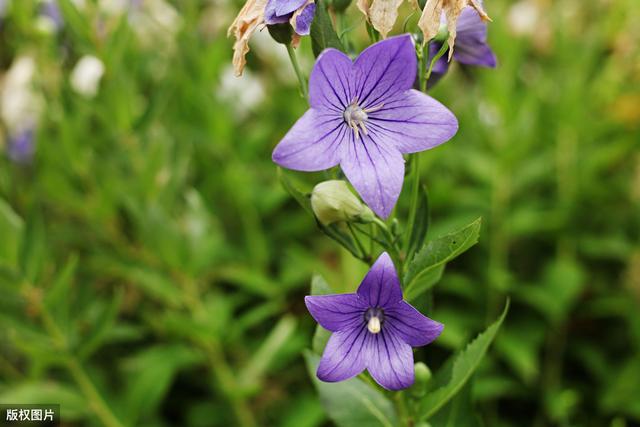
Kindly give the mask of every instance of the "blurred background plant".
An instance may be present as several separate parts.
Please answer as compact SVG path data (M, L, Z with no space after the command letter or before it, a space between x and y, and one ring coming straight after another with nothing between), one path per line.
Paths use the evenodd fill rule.
M64 425L305 426L331 425L307 375L301 352L311 341L315 325L302 304L313 272L321 273L336 291L352 291L368 269L315 230L316 224L280 186L270 156L273 146L305 108L283 46L270 41L266 30L256 34L243 78L236 80L230 67L231 52L225 29L242 4L223 1L107 0L0 0L0 148L0 403L61 403ZM489 27L490 42L500 61L497 70L466 70L457 66L431 93L457 114L462 127L453 141L423 156L423 180L428 186L432 216L431 237L481 216L485 219L479 245L449 265L437 289L432 317L447 324L441 339L420 353L434 366L498 315L505 296L512 296L511 311L491 351L474 378L471 396L486 425L640 426L640 48L640 4L635 0L518 0L495 0L484 3L494 21ZM302 68L308 72L313 61L308 39L303 39L300 56ZM366 37L363 23L349 33L356 51ZM343 21L360 22L362 18L352 5ZM311 186L318 176L299 176Z

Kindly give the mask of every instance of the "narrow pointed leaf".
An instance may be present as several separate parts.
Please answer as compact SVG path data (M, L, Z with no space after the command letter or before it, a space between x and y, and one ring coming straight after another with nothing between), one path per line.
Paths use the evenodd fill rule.
M445 364L445 369L439 370L434 379L437 385L435 389L427 393L425 397L419 404L419 412L423 419L428 419L436 413L442 408L462 389L479 365L496 335L507 314L509 307L508 299L504 309L499 318L483 332L467 345L465 349L453 357L450 362Z
M470 223L470 224L459 230L436 239L427 243L413 258L409 265L406 273L404 277L405 293L414 297L425 291L427 288L424 283L417 280L423 276L429 274L433 274L433 270L441 268L448 262L452 260L474 245L478 240L481 224L481 217Z
M310 34L314 56L319 56L322 51L327 48L333 48L344 51L344 48L334 28L325 5L326 1L322 1L316 2L316 12L310 30Z

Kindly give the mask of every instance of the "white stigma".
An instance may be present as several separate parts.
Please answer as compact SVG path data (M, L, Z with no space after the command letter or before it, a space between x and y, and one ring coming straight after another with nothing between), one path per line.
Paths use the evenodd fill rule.
M380 332L381 328L381 324L380 319L376 316L372 316L369 320L367 326L368 329L370 333L376 334Z
M343 113L343 117L348 126L354 131L355 138L359 140L359 133L360 129L365 135L369 134L365 125L368 119L368 113L380 110L384 104L379 105L371 108L361 108L358 104L358 97L356 97L346 108Z

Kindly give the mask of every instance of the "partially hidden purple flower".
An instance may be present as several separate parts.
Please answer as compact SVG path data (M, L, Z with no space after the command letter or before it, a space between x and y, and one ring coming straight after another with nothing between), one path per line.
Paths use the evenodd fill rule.
M326 346L318 367L317 375L322 381L333 382L342 381L355 376L367 369L376 382L388 390L398 390L411 386L414 381L413 347L427 345L436 339L443 330L444 325L428 318L404 301L397 274L389 255L385 252L378 259L371 268L354 294L310 296L305 297L306 306L313 317L322 327L333 332Z
M404 175L404 160L402 154L419 152L439 145L450 139L458 130L458 121L447 108L429 96L412 89L417 73L417 61L412 37L407 34L386 39L365 49L355 61L336 49L326 49L318 58L310 75L309 88L310 109L298 120L276 147L272 156L274 162L286 168L303 171L318 171L340 165L345 175L363 199L375 213L384 218L388 217L396 203L402 187Z
M497 64L496 56L490 47L487 42L487 24L472 7L467 6L462 11L458 19L456 29L457 34L453 54L453 59L464 65L478 66L491 68L495 68ZM446 53L435 62L429 81L429 87L433 86L448 70L449 64ZM429 47L429 63L442 47L442 42L432 42Z
M61 29L64 24L63 17L56 0L45 0L41 5L40 15L50 21L54 30L56 31Z
M15 163L20 164L28 164L32 159L35 151L34 142L34 128L28 127L9 137L7 152L9 159Z
M299 35L309 35L311 25L315 12L316 5L313 1L305 0L268 0L265 9L264 20L267 25L279 24L283 23L290 22L295 32Z

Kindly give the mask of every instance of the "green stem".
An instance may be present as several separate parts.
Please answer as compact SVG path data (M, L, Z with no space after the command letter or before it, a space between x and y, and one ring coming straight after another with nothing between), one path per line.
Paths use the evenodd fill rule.
M447 52L448 48L448 42L444 41L442 46L440 49L431 61L426 76L424 84L425 84L425 90L422 91L426 91L426 87L434 66L437 60L439 59Z
M375 223L383 233L388 241L388 245L382 245L391 252L390 255L394 261L398 269L402 272L403 268L402 260L400 254L400 250L397 245L396 239L395 238L385 223L378 218L374 218L373 223Z
M419 67L418 71L419 83L419 88L421 92L426 93L427 88L426 71L426 63L428 56L426 58L424 53L429 51L429 43L420 45L418 52Z
M413 231L417 214L420 182L419 153L412 154L412 162L411 167L412 171L412 190L409 217L405 234L405 243L408 250L411 234Z
M353 237L356 244L362 255L361 259L368 259L370 255L367 252L357 235L356 231L352 225L351 223L347 222L347 225Z
M290 43L286 45L287 51L299 83L302 96L306 99L308 99L308 93L307 84L306 80L301 71L296 55L295 51Z
M394 394L395 406L400 419L400 426L409 426L409 418L403 392L399 391Z

